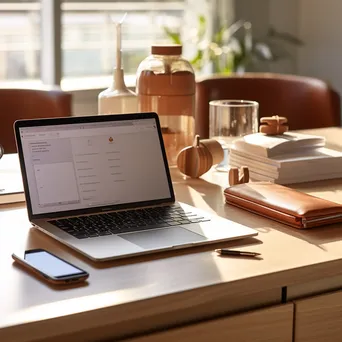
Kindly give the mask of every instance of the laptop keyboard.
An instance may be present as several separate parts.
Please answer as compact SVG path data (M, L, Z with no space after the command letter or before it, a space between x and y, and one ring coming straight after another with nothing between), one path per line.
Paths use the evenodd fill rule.
M184 211L180 206L176 205L140 209L90 215L47 221L50 223L75 237L79 239L91 238L131 232L151 229L162 228L178 225L182 225L210 221L211 218L200 216L190 211Z

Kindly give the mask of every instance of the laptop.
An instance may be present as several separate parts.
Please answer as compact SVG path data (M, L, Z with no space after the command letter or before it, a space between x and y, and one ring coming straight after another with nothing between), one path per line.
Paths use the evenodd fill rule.
M34 226L55 239L95 261L101 261L131 256L243 238L258 235L255 230L176 201L172 184L158 117L157 113L137 113L120 115L102 115L79 117L21 120L15 122L15 132L29 219Z

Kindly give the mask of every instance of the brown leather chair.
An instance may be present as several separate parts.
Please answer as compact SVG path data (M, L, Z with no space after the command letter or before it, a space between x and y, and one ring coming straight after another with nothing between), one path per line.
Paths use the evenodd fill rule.
M196 85L196 133L202 137L207 139L209 132L209 101L223 99L236 99L253 100L259 102L259 117L276 115L288 117L289 126L291 130L338 126L341 124L340 96L326 83L321 80L313 78L300 76L265 73L247 73L242 75L222 76L215 76L198 81Z
M19 119L25 119L59 117L64 117L71 116L72 110L72 97L70 93L63 92L62 90L44 90L22 89L0 89L0 143L4 148L5 153L12 153L16 152L16 146L13 127L14 122Z

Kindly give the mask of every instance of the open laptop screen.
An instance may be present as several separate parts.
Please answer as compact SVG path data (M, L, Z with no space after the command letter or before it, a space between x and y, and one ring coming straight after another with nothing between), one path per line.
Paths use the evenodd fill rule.
M160 135L158 131L158 121L154 118L148 117L140 119L131 118L127 120L120 120L92 122L77 122L71 120L67 124L63 118L62 123L24 127L19 127L20 143L24 162L32 214L35 215L112 206L124 206L130 203L150 202L165 199L171 199L173 195L168 176L168 171L163 154L163 146L160 141Z

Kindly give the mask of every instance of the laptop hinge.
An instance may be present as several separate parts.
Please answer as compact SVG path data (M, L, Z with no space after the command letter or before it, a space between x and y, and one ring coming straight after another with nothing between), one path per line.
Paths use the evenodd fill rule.
M132 208L112 209L89 213L81 213L70 215L63 215L50 217L46 217L37 219L33 219L29 221L31 222L41 220L45 221L48 220L58 220L59 218L63 218L85 216L95 215L108 213L113 212L117 212L130 210L134 210L148 208L159 207L164 206L168 206L178 203L175 201L170 201L172 202L167 202L159 204L150 205L146 206L141 206Z

